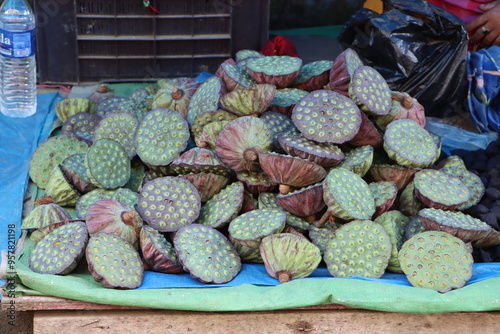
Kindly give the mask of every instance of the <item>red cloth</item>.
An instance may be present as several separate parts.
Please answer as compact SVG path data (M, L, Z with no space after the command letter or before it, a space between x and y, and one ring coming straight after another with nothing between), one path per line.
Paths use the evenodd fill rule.
M465 25L471 21L478 16L484 12L478 8L482 4L491 2L494 0L428 0L428 2L432 3L450 12L464 21Z
M260 52L262 54L266 56L286 56L299 57L298 53L295 46L291 40L283 36L277 36L266 43Z

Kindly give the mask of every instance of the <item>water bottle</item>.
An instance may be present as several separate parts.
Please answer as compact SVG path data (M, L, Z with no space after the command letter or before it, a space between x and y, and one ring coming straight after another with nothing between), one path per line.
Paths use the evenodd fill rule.
M35 15L26 0L5 0L0 7L0 110L2 114L13 117L27 117L36 113L36 68L34 36L35 36Z

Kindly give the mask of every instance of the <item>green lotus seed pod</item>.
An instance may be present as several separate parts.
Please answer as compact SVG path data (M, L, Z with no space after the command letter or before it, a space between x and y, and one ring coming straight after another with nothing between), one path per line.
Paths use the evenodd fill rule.
M309 276L318 266L321 261L321 253L319 248L302 236L295 235L290 233L281 233L269 235L263 238L259 247L261 256L263 260L267 272L270 276L279 280L280 284L288 282L292 280Z
M344 168L334 168L328 174L323 183L324 198L329 210L333 216L348 220L359 219L371 219L375 211L375 204L373 196L368 185L359 175Z
M392 247L392 251L387 268L390 272L402 273L399 262L398 257L398 253L402 245L405 240L404 236L406 227L410 219L404 215L400 212L396 210L392 210L382 214L374 220L377 224L378 223L384 227L389 236Z
M432 207L438 209L453 210L466 203L469 201L471 196L468 188L458 177L440 170L425 169L416 173L414 177L415 195L427 207Z
M140 232L140 246L144 261L148 265L149 269L158 272L170 274L182 273L184 270L176 255L173 245L167 241L163 235L160 232L149 226L144 226Z
M234 247L228 239L220 232L208 226L197 224L191 224L180 228L175 235L173 244L178 258L183 265L184 269L189 272L192 277L204 283L211 284L211 283L220 284L229 282L241 271L241 260Z
M266 208L264 209L259 209L248 212L237 217L230 222L228 231L232 238L237 242L252 248L258 248L262 238L268 235L281 232L285 226L286 218L286 214L280 209Z
M361 124L361 117L360 110L352 100L336 92L325 90L318 90L310 93L300 100L293 109L292 114L292 120L300 132L308 139L322 143L327 142L335 144L340 144L351 140L359 131Z
M104 286L108 288L129 289L134 289L139 287L142 283L144 275L144 267L139 254L135 248L128 242L115 235L104 233L100 233L90 238L86 250L86 259L88 264L88 268L96 282L100 282Z
M335 231L335 235L328 243L323 257L330 274L335 277L352 277L356 276L376 278L380 278L384 273L390 259L392 248L389 236L384 228L379 224L369 220L355 220L342 226Z
M464 286L472 275L472 271L473 259L464 242L448 233L440 231L425 231L415 235L404 243L399 252L398 257L403 271L411 284L415 287L431 289L443 293Z
M261 84L265 83L274 85L278 88L284 88L290 85L295 79L299 73L302 66L302 61L300 58L287 56L266 56L268 57L251 58L247 64L247 70L250 75L256 82Z
M400 165L412 168L425 168L431 165L438 156L438 148L431 135L415 121L410 119L400 119L390 123L387 127L384 136L384 142L383 146L389 157L395 161Z
M420 210L418 214L427 230L438 231L445 231L461 239L466 243L477 240L488 234L492 228L492 227L480 220L471 216L458 211L448 211L431 208L426 208L421 210Z
M126 149L119 143L111 139L104 138L96 141L92 145L87 151L85 158L85 165L87 169L87 175L94 185L101 188L114 189L124 186L130 178L131 163Z
M43 274L64 275L68 274L76 268L78 262L83 256L88 239L88 234L84 223L80 222L74 222L59 227L48 234L41 240L37 243L35 248L30 255L28 261L30 269L35 272Z

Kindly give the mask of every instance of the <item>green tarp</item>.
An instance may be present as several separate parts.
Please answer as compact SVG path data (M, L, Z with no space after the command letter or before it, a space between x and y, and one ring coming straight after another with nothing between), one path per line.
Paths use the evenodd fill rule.
M67 276L45 275L32 272L27 265L27 258L34 246L32 241L27 239L17 265L17 273L23 285L45 295L103 304L152 308L200 311L257 311L272 310L319 305L336 304L357 308L390 312L421 313L470 312L500 310L500 277L490 278L443 294L428 289L351 279L318 279L296 280L276 286L258 286L247 284L231 287L205 288L188 288L119 290L106 288L94 281L91 275L83 269Z

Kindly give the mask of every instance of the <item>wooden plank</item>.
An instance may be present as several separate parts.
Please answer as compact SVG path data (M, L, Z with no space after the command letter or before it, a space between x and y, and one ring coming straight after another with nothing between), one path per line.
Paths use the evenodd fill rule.
M47 296L23 296L15 298L8 298L7 296L3 296L0 305L0 309L6 309L11 305L11 301L15 302L16 312L31 311L68 310L104 310L123 309L134 310L141 309L143 310L148 308L112 305L93 303ZM330 304L328 305L321 305L297 308L294 309L325 309L329 310L350 309L349 307L336 304Z
M361 310L291 310L267 312L197 312L162 310L103 310L99 311L39 311L34 313L33 334L53 334L55 328L64 328L64 332L81 334L92 333L126 333L135 328L140 328L140 333L156 334L209 333L273 333L392 333L405 334L424 333L428 334L465 333L496 334L500 332L500 312L443 313L439 314L414 314L390 313Z

